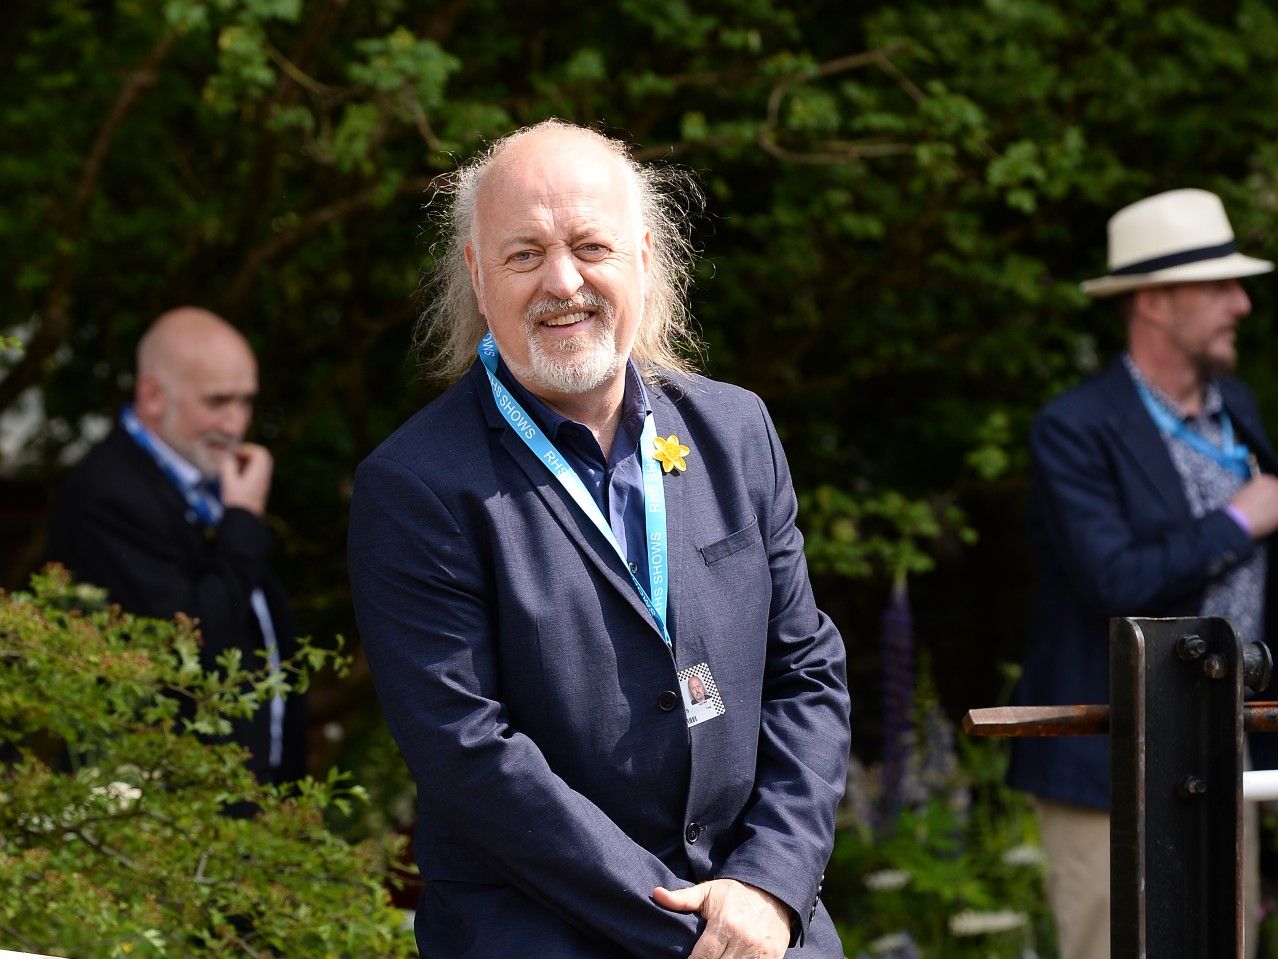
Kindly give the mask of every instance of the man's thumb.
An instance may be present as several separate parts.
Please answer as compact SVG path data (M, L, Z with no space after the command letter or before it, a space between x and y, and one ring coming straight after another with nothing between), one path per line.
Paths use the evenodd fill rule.
M652 894L653 901L658 905L669 910L681 912L695 912L699 910L704 902L707 894L706 884L700 884L672 891L661 887L656 887Z

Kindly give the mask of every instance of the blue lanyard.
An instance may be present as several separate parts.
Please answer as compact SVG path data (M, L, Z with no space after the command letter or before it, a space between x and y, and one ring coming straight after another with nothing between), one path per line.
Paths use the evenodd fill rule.
M517 435L558 480L573 500L614 548L640 597L651 614L668 648L674 648L665 621L668 592L668 558L666 512L661 469L655 458L655 419L650 413L646 416L640 439L640 448L645 504L645 523L651 596L630 570L628 560L597 504L576 473L496 376L497 350L491 333L486 333L477 351L486 370L498 409Z
M203 493L198 487L189 485L178 473L155 445L149 433L138 419L131 405L126 405L120 413L120 423L137 445L150 455L158 467L183 496L187 504L204 527L215 527L220 519L220 510L211 493Z
M1219 414L1222 436L1222 443L1218 446L1187 427L1184 422L1167 410L1143 383L1135 382L1138 392L1147 410L1161 431L1206 457L1243 479L1250 479L1252 474L1249 450L1245 445L1236 442L1232 424L1225 410L1221 409Z

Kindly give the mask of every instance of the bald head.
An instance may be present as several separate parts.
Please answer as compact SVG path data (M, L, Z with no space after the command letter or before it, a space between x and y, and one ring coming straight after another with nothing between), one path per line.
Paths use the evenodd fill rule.
M199 308L185 307L169 311L157 318L138 345L135 411L143 424L206 475L215 475L222 460L232 454L247 430L257 392L257 363L247 341L236 329L215 314Z
M641 202L641 186L634 166L619 144L587 128L551 121L530 128L507 138L498 145L478 179L469 232L472 243L477 242L485 214L503 215L511 198L531 191L544 195L550 185L570 171L575 187L582 195L614 197L622 206L630 226L640 236L644 230Z
M137 372L139 376L155 376L163 378L180 378L193 364L197 364L212 351L220 355L223 362L256 364L251 349L243 336L227 322L209 311L194 307L182 307L166 312L156 319L139 342L137 350Z

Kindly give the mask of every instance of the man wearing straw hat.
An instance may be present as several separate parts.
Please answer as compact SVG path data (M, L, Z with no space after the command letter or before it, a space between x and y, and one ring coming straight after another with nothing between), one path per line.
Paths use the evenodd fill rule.
M1203 190L1179 189L1148 197L1117 212L1108 223L1110 275L1084 282L1080 288L1094 298L1116 298L1127 327L1127 351L1101 372L1054 400L1038 415L1031 433L1032 474L1031 533L1039 569L1030 638L1017 700L1023 705L1108 702L1108 619L1117 616L1225 616L1245 641L1269 640L1265 614L1271 567L1266 543L1278 525L1278 460L1265 434L1255 401L1245 386L1229 376L1236 363L1235 331L1252 307L1239 279L1272 271L1272 263L1240 254L1220 198ZM1109 743L1104 736L1015 741L1009 782L1034 795L1046 857L1048 894L1058 926L1062 959L1109 957ZM1258 873L1255 811L1245 822L1248 954L1255 953Z

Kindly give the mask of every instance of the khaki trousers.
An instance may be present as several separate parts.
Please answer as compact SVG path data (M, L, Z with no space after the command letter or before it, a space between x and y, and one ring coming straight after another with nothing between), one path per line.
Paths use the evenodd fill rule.
M1109 817L1107 812L1035 798L1035 807L1046 864L1046 886L1049 903L1056 921L1060 959L1110 959L1110 908ZM1244 917L1245 956L1255 959L1259 924L1259 819L1256 803L1244 803L1243 881L1246 906Z

